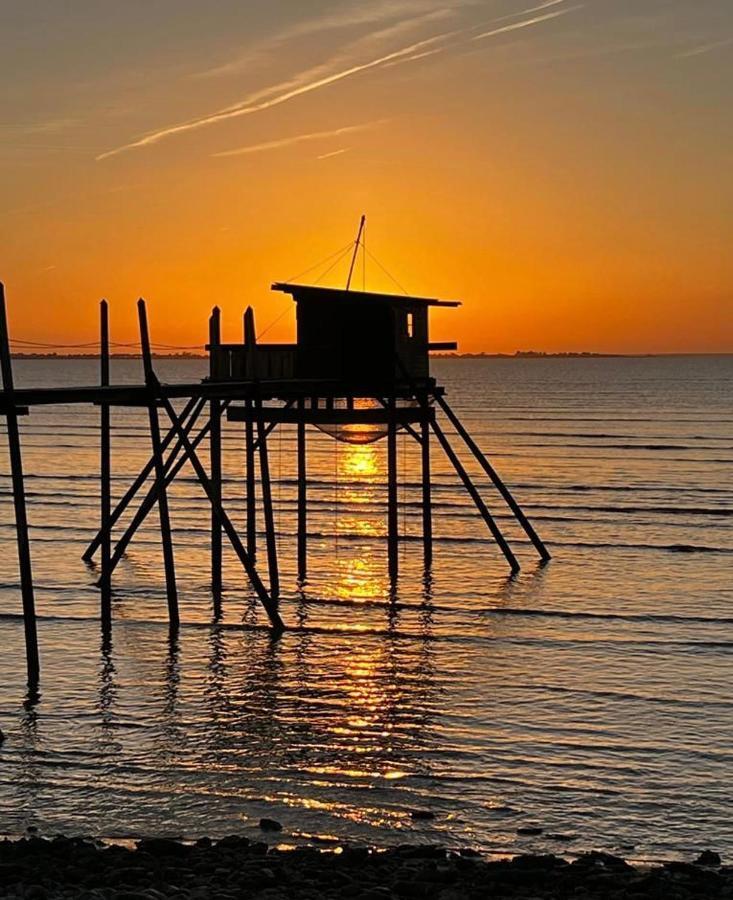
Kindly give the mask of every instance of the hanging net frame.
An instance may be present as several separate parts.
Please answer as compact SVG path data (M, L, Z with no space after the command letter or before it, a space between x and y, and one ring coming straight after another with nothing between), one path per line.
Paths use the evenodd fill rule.
M367 444L376 442L387 436L388 428L387 424L361 423L335 424L319 423L314 426L324 433L343 443L354 444ZM329 405L338 410L351 408L358 410L383 409L384 405L377 398L334 398L332 404L329 399ZM413 408L419 405L418 400L410 399L397 399L396 404L397 408ZM399 431L404 428L400 424Z

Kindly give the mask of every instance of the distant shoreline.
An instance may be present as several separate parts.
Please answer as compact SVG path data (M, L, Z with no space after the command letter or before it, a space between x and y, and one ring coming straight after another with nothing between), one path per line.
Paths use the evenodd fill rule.
M453 360L462 360L505 359L509 360L546 359L632 359L694 357L723 357L733 356L733 351L716 353L694 352L646 353L625 354L621 353L571 352L516 351L512 354L506 353L433 353L430 359ZM99 354L24 353L12 353L13 360L99 360ZM153 357L157 359L188 360L207 360L209 355L186 352L181 353L153 353ZM117 360L141 359L140 354L131 353L113 354L110 359Z

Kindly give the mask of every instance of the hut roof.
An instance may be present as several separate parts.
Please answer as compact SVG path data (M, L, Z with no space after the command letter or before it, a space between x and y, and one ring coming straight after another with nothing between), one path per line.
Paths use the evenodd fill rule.
M368 301L398 306L399 305L457 307L461 305L459 301L452 301L430 298L398 295L333 288L328 288L317 286L277 282L271 285L272 290L279 291L289 294L296 300L334 301L343 302Z

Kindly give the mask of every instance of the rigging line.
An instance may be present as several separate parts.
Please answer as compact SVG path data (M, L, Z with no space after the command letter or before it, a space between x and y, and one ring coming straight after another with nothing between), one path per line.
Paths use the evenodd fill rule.
M291 304L288 300L288 304L278 316L268 324L264 330L257 334L257 342L276 324L286 315L291 308Z
M379 267L395 284L406 296L410 296L408 292L401 284L382 264L374 255L374 254L365 247L365 252Z
M286 283L291 283L299 279L304 275L322 266L337 257L336 262L351 248L351 242L343 247L311 266L297 274L286 279ZM257 336L258 341L276 324L283 318L291 307L289 299L287 304L281 313L276 316ZM325 276L330 269L320 277Z
M38 342L15 338L10 339L11 344L18 344L26 346L45 348L88 348L101 346L99 341L81 343L71 343L67 344L61 343L52 343Z
M328 263L335 257L343 253L352 246L351 241L348 244L331 254L305 269L299 273L286 279L286 283L291 283L312 271Z
M351 243L344 251L339 258L335 260L333 264L328 267L314 283L315 286L321 281L351 252L353 246Z

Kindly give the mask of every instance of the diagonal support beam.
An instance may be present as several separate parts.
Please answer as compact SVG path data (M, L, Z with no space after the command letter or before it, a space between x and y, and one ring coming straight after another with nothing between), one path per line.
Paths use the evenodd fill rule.
M154 481L125 531L116 544L110 563L110 574L114 571L120 560L125 553L134 535L147 517L156 504L158 497L158 484ZM165 463L165 483L166 487L170 485L187 461L185 455L176 460L181 448L179 441L168 457ZM206 401L202 400L198 408L185 424L186 433L189 434L203 409ZM197 447L209 432L210 423L208 421L200 430L192 441L192 446ZM181 421L185 421L185 409L180 416ZM229 401L224 401L225 407Z
M174 428L183 449L185 456L191 464L206 495L216 515L219 524L228 537L248 576L252 585L268 615L273 630L279 633L284 630L284 624L278 612L277 604L268 593L241 541L235 528L212 489L211 481L170 401L166 395L152 367L145 302L141 299L138 304L138 308L141 330L141 341L146 369L146 378L152 395L161 402ZM164 486L158 499L159 507L166 495Z
M476 488L464 466L463 466L437 421L432 421L432 428L440 444L464 485L485 522L508 562L514 574L520 571L519 563Z
M178 419L172 406L159 384L158 391L163 405L177 432L185 454L192 466L222 528L229 539L269 617L272 627L277 631L284 631L284 625L278 611L276 602L271 598L245 549L233 524L212 490L211 482L190 441Z
M5 403L5 412L12 490L14 503L24 628L29 696L36 697L40 671L35 604L24 479L18 415L14 400L14 385L4 286L0 282L0 366Z
M436 395L435 399L448 418L458 434L489 477L511 510L538 552L543 561L549 561L551 556L545 545L513 496L496 471L448 404L442 396Z
M109 525L110 529L114 526L154 469L155 462L152 456L135 479L109 516ZM90 562L99 549L104 539L104 529L100 529L82 555L83 561ZM182 414L184 418L191 414L195 407L199 405L199 413L205 402L192 397L187 403ZM170 429L161 443L161 450L165 451L172 441L175 434L174 429Z
M172 632L179 628L179 615L175 568L169 510L161 443L157 398L159 391L159 383L153 369L145 301L141 298L138 302L138 314L145 381L148 392L148 408L150 433L155 476L158 492L158 508L164 563L170 628Z

